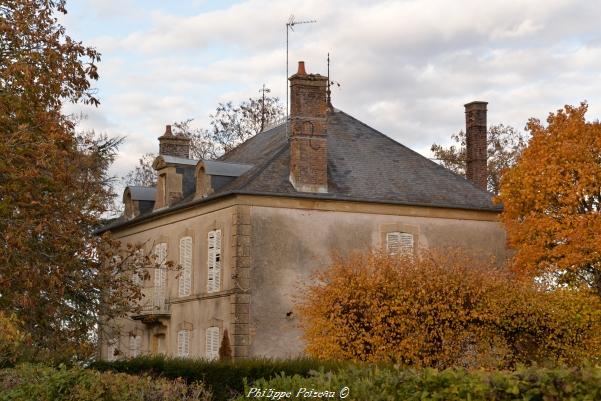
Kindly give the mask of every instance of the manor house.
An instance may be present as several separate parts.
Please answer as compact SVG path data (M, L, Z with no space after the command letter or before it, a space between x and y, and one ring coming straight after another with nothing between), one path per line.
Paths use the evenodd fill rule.
M455 174L330 104L327 77L307 73L301 61L297 73L290 77L290 119L269 128L215 160L190 160L189 139L172 133L169 125L159 140L159 154L153 165L159 177L155 187L127 187L124 192L125 216L101 231L110 231L123 243L141 243L162 262L169 261L182 266L178 273L162 267L150 272L150 279L140 283L145 294L141 310L123 321L119 335L103 341L99 353L103 359L161 352L170 356L216 358L226 329L234 358L299 356L304 350L294 306L298 291L314 271L327 265L333 252L343 253L377 248L393 254L418 254L423 249L455 245L500 258L505 256L505 232L497 219L502 207L493 203L491 194L486 191L486 101L465 104L467 143L467 178Z

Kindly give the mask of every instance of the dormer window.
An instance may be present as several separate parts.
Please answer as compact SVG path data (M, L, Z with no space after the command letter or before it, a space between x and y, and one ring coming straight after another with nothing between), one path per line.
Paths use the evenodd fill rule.
M170 206L187 196L195 192L194 178L195 168L197 161L191 159L167 155L160 155L153 161L153 168L157 170L158 176L156 196L155 210L161 208Z
M196 167L196 197L203 198L222 188L252 168L253 165L229 163L216 161L202 160L204 161L199 161Z
M125 190L123 196L124 210L124 214L127 219L131 219L152 211L155 201L156 193L156 189L152 187L128 186Z

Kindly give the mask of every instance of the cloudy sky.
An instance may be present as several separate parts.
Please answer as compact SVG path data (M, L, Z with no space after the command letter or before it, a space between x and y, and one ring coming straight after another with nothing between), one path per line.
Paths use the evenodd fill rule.
M316 19L318 23L298 26L290 35L290 71L295 71L298 59L306 62L308 72L326 74L326 54L331 53L331 75L341 86L333 90L333 105L427 156L432 142L450 144L450 136L464 126L463 104L473 100L489 101L489 124L503 123L522 129L530 116L545 119L550 111L586 100L589 104L588 119L598 119L601 113L601 8L596 1L533 0L453 0L377 1L373 0L231 1L188 0L70 0L67 5L70 13L62 20L71 36L97 48L103 54L97 86L101 104L99 108L69 107L70 112L83 111L88 117L83 126L126 139L112 173L120 175L131 169L142 153L158 151L158 138L168 123L194 117L196 126L203 126L219 101L238 101L258 94L264 82L276 95L285 98L285 23L292 14L299 20Z

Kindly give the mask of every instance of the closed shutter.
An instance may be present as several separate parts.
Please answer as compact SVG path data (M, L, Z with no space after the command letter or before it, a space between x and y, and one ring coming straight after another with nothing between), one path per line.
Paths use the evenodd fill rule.
M139 249L134 252L133 258L133 262L132 267L133 265L132 282L137 286L143 286L143 280L141 275L144 274L143 267L144 269L144 253L143 249Z
M221 230L215 230L215 253L214 276L214 290L218 292L221 288L221 280L220 282L221 274Z
M214 360L218 359L219 355L219 351L220 335L218 327L209 327L206 331L206 356L208 360Z
M221 287L220 279L221 275L221 230L216 230L208 232L208 260L207 265L208 269L207 290L209 292L219 291Z
M414 243L413 239L413 235L408 233L400 233L400 254L409 256L413 255Z
M178 356L181 357L188 357L189 355L189 348L190 334L189 330L180 330L179 332L178 330L177 341L177 348Z
M130 352L132 357L136 357L139 356L141 347L141 336L137 335L130 335Z
M390 232L386 234L386 241L387 253L390 255L406 255L411 256L413 253L414 244L413 239L413 235L408 233L400 232Z
M390 232L386 234L387 252L389 255L393 255L398 254L400 247L400 233L396 232Z
M180 240L180 264L182 267L182 271L179 280L179 297L190 295L191 291L192 267L192 237L185 237Z
M167 256L167 243L160 243L155 246L155 255L156 259L155 261L159 266L155 270L155 292L154 290L155 297L154 302L154 306L160 309L164 307L165 303L166 293L167 269L165 264Z

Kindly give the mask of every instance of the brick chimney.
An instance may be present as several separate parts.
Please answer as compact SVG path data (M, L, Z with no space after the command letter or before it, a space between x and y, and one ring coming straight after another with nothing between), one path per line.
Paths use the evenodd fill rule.
M159 155L167 155L185 158L189 158L190 152L190 139L182 135L172 135L171 125L166 125L165 133L159 138Z
M487 102L479 101L474 101L464 105L465 109L466 123L466 178L471 181L478 187L487 191L487 179L488 175L487 168Z
M290 114L290 181L296 190L300 192L327 193L327 77L317 74L306 74L304 61L299 61L298 72L289 78L291 91L290 100L291 107Z

